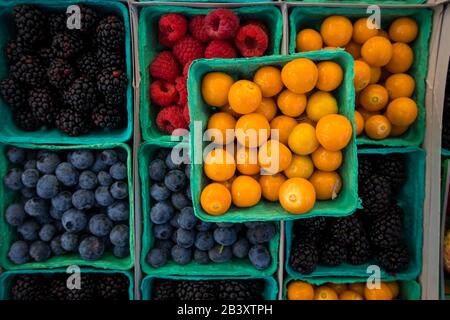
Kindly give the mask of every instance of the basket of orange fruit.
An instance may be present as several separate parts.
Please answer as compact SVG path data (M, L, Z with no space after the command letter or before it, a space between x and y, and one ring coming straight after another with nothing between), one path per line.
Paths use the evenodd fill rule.
M321 215L342 216L352 213L358 206L356 145L353 120L353 106L354 100L352 60L348 53L342 52L323 51L318 53L307 53L289 56L276 56L247 59L217 60L197 60L190 67L188 84L191 125L190 141L192 162L191 169L191 188L195 213L201 220L233 222L251 221L290 220Z
M432 20L432 10L411 8L405 9L383 8L380 13L381 25L377 26L375 17L367 14L365 8L294 8L290 15L290 53L329 49L334 50L344 50L350 53L354 58L355 109L357 143L367 145L402 146L418 146L423 142L425 127L425 82L428 65L428 44Z
M412 280L406 281L374 282L359 278L331 278L309 279L307 281L297 280L293 278L289 278L285 280L284 293L284 299L287 300L420 300L421 296L421 290L420 286L417 282Z

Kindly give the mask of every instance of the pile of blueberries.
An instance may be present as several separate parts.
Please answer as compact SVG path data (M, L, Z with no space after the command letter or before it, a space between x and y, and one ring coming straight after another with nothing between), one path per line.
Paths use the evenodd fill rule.
M152 199L152 207L150 213L150 219L153 224L152 231L155 241L153 247L147 255L147 261L153 268L159 268L165 265L169 259L180 265L185 265L193 261L203 265L211 263L222 263L229 262L234 259L249 259L256 269L263 270L269 267L271 263L271 257L268 247L270 240L277 234L276 226L271 222L225 223L210 223L198 220L194 214L190 189L190 164L179 163L173 160L171 149L159 149L155 154L155 158L149 165L149 175L151 182L150 194ZM179 150L175 150L174 155L180 154Z
M53 256L59 256L69 253L78 253L83 260L99 260L108 249L118 258L129 256L129 207L127 173L127 152L121 148L102 150L94 150L84 149L60 151L25 149L10 146L6 151L6 156L12 166L3 178L5 186L16 193L16 201L9 205L5 212L5 221L17 229L17 240L11 244L8 255L10 260L16 264L23 264L31 261L42 262Z

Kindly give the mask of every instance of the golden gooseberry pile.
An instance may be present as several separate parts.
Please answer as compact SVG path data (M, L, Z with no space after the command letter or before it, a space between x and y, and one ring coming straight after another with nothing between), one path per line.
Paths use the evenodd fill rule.
M415 121L418 115L418 109L415 101L411 98L415 89L415 79L408 74L414 60L414 53L410 45L417 37L419 29L416 21L408 17L398 18L391 23L387 32L381 29L371 28L366 17L358 19L353 23L347 18L342 16L330 16L323 21L320 27L320 32L313 29L304 29L298 32L296 39L296 48L299 52L329 49L343 48L353 56L354 62L356 101L355 121L357 136L364 132L369 138L377 140L402 136Z
M308 59L300 58L287 63L281 70L273 66L265 66L258 69L252 80L242 80L234 81L232 77L222 72L213 72L206 74L202 80L201 90L204 101L216 111L208 120L207 132L215 148L204 156L204 173L211 181L202 191L200 200L203 209L210 215L224 215L232 205L242 208L251 207L259 203L262 197L269 201L278 201L287 212L295 214L302 214L312 210L316 200L333 200L342 188L342 180L337 172L343 161L342 149L346 148L352 137L352 125L345 116L338 114L338 104L332 93L341 85L343 78L343 70L336 62L324 61L317 64Z

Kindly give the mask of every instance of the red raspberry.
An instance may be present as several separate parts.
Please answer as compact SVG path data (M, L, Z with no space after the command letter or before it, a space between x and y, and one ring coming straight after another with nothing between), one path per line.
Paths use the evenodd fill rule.
M159 30L164 37L170 42L175 42L179 40L184 37L187 31L188 27L188 22L186 18L182 15L177 13L170 13L162 16L159 20Z
M211 40L210 39L206 31L205 24L205 15L196 15L190 20L189 27L190 32L192 36L204 43L205 43Z
M235 39L235 44L238 49L243 57L255 57L262 56L268 48L269 41L268 36L261 27L254 24L247 24L239 29Z
M178 92L174 84L168 82L164 80L155 80L150 86L150 96L152 101L156 104L163 107L172 104L178 97Z
M158 42L162 45L169 48L172 48L176 42L169 41L166 35L158 31Z
M210 42L206 48L205 53L205 58L236 58L237 56L235 50L231 44L227 41L223 40L214 40Z
M188 77L188 74L191 63L187 63L183 68L183 76L187 81Z
M184 106L187 102L187 98L188 94L186 84L186 80L182 75L175 80L175 87L178 93L178 98L176 102L178 106Z
M183 114L183 108L173 105L172 106L164 107L158 114L156 120L157 125L160 130L169 134L171 134L176 129L187 129L188 126Z
M204 57L204 45L197 39L187 34L184 38L177 42L173 48L173 54L178 60L182 66L196 59Z
M235 36L238 29L240 25L239 18L234 12L228 9L216 9L207 14L205 18L206 31L211 39L224 40L231 39Z
M186 103L183 109L183 115L188 125L190 122L189 108L187 103Z
M155 78L165 80L169 82L174 82L176 78L180 75L180 69L174 55L169 51L164 51L159 53L150 65L149 68L150 75Z
M250 20L246 22L245 22L244 26L247 25L251 24L256 25L262 28L264 32L268 35L269 33L269 31L267 27L264 22L263 22L259 20Z

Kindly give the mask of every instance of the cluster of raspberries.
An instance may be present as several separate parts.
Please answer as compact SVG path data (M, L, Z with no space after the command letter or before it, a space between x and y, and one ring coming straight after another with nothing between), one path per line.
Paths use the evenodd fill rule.
M152 102L161 108L157 116L156 122L160 130L169 134L178 128L188 129L189 119L186 82L189 66L193 60L201 58L226 58L247 57L256 57L264 55L269 45L269 36L267 27L260 21L252 20L241 23L239 18L233 11L226 9L216 9L205 15L195 15L189 20L181 14L175 13L170 13L162 16L159 21L158 40L167 49L159 53L150 65L149 70L152 80L150 87L150 95Z

